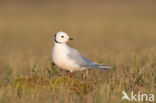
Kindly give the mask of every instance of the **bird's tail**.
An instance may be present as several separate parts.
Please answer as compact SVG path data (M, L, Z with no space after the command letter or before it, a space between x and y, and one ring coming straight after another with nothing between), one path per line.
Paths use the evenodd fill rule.
M94 64L89 65L89 68L97 69L104 70L104 71L110 69L108 68L113 68L113 66L109 65L102 64L98 64L94 63Z
M114 67L110 65L98 64L97 64L99 69L102 70L109 70L107 69L112 68Z

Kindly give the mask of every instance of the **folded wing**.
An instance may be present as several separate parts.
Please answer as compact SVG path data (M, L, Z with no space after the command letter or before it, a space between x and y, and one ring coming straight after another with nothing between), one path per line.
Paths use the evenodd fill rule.
M77 64L81 67L91 68L96 69L104 70L108 70L108 68L112 68L113 67L109 65L99 64L95 63L85 57L77 50L73 48L69 48L71 47L67 48L69 49L68 57L71 59Z

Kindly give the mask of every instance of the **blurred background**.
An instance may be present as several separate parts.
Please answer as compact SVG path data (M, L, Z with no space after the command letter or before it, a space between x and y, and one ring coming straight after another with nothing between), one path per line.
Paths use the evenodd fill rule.
M23 70L29 67L30 69L35 64L40 64L49 58L51 58L51 50L53 46L53 37L56 32L61 31L67 32L70 36L74 38L74 41L69 43L73 46L80 50L84 54L92 59L96 58L103 59L101 55L107 53L108 48L110 52L118 52L125 51L131 49L141 48L143 49L147 47L155 46L156 41L155 37L156 33L156 2L153 0L134 0L130 1L128 0L122 1L96 0L98 1L90 0L85 1L81 0L80 1L66 0L44 0L46 1L17 0L13 1L9 0L0 0L0 46L1 50L0 56L0 60L10 65L15 66L21 70ZM85 53L89 48L89 52ZM96 49L96 53L94 53ZM21 60L23 61L21 64Z
M53 37L55 33L59 31L63 31L69 34L75 40L68 43L72 47L79 49L82 54L94 61L97 62L114 65L121 69L116 73L121 73L122 68L133 69L135 70L135 64L141 65L144 69L142 70L148 70L149 74L154 71L156 56L156 1L154 0L88 0L46 0L42 1L36 0L0 0L0 77L2 82L8 76L7 72L11 67L14 71L14 75L19 74L25 76L29 76L31 73L33 67L37 65L39 66L40 70L46 70L45 68L49 67L49 62L51 58L51 54L53 45ZM133 62L134 57L136 61ZM98 72L96 75L98 76Z

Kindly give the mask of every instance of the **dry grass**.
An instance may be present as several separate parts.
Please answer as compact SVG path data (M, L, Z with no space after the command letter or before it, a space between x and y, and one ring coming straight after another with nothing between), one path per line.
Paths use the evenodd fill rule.
M109 103L128 102L126 101L121 101L122 93L123 90L128 92L135 91L135 92L139 91L145 93L152 93L156 94L156 29L156 7L154 6L156 2L152 1L124 2L104 2L100 1L96 2L92 1L81 2L64 1L60 2L56 2L44 3L39 3L31 2L33 3L11 2L2 2L0 8L0 87L0 103L30 103L34 102L41 103L49 102L60 103L70 103L74 102L78 103L82 102L87 103ZM68 44L80 50L82 54L94 61L97 62L114 65L116 67L110 71L88 70L88 75L84 72L75 72L72 79L66 76L65 71L61 71L59 68L55 67L51 64L51 50L53 46L53 37L56 32L62 30L66 32L75 39Z

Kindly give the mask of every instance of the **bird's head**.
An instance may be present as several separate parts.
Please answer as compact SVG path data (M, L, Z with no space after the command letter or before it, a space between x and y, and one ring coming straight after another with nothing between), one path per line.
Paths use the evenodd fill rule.
M60 31L62 32L57 32L54 37L55 43L65 43L69 40L73 40L73 39L69 37L67 33Z

